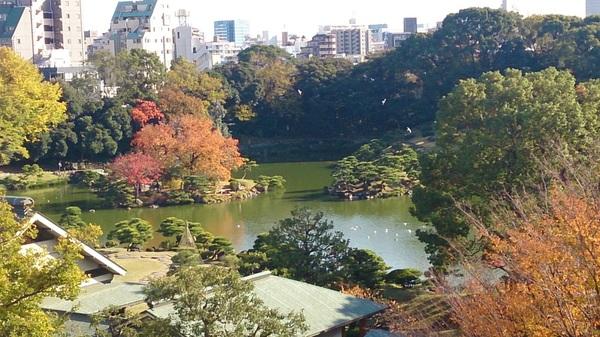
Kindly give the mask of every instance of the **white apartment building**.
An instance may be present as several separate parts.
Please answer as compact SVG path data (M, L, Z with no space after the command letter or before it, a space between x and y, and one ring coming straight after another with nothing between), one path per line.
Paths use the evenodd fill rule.
M194 63L202 70L208 70L220 64L231 63L237 62L238 58L237 57L242 48L234 43L236 42L220 41L214 41L212 42L207 42L201 45L198 51L198 57Z
M188 23L188 19L190 15L187 10L178 10L176 15L179 20L179 26L174 29L173 34L173 39L175 47L175 57L185 59L196 64L198 63L198 59L200 55L200 50L203 46L205 41L204 33L197 28L191 27Z
M158 56L162 63L168 68L174 58L174 51L172 15L175 12L171 10L168 0L142 0L138 1L122 1L118 3L112 19L107 41L95 40L93 49L104 49L109 51L114 55L124 51L135 49L142 49Z
M9 25L19 29L17 40L28 39L28 51L23 43L18 47L18 52L37 64L45 63L49 59L59 57L52 55L56 49L62 60L66 57L66 62L74 66L82 66L86 58L82 23L81 0L2 0L2 7L24 8L18 22L10 22ZM24 37L25 26L29 29L29 37Z
M372 32L367 26L359 25L329 25L320 27L320 34L326 34L330 33L336 35L336 55L345 57L355 62L362 62L366 60L366 56L371 53L372 37Z

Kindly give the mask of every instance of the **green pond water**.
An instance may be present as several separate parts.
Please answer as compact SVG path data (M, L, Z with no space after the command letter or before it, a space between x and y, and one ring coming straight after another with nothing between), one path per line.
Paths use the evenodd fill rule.
M84 220L101 225L106 234L116 222L133 217L141 217L157 228L162 219L173 216L191 221L202 223L207 230L216 235L231 239L238 251L250 248L258 234L268 231L278 220L289 216L291 210L297 207L305 207L324 212L329 220L333 221L336 228L344 233L354 247L371 249L384 258L387 264L394 268L415 268L424 270L429 267L424 247L415 236L416 230L424 226L408 213L411 205L409 198L398 198L382 200L354 201L342 201L326 196L323 189L331 182L331 162L307 162L303 163L286 163L264 164L249 175L255 177L259 175L283 175L287 181L285 191L271 193L249 200L216 205L200 205L178 206L154 209L148 208L128 210L124 209L101 209L100 200L87 190L69 185L45 189L31 190L18 194L30 196L36 200L36 209L57 221L65 207L78 205L84 212ZM149 246L158 246L161 239L157 233ZM88 212L93 209L95 213Z

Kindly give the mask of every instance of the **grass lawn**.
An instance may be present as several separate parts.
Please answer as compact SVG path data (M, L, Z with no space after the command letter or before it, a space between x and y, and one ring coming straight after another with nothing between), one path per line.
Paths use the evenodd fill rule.
M128 271L126 275L115 279L116 281L121 282L147 283L150 279L165 276L169 269L171 262L171 257L175 255L175 252L127 252L123 249L111 249L110 251L104 252L107 256Z
M59 185L67 184L70 178L66 175L58 175L54 173L50 172L43 172L40 176L30 177L25 181L20 180L22 178L21 174L5 174L0 181L0 185L5 186L7 190L19 190L41 188Z

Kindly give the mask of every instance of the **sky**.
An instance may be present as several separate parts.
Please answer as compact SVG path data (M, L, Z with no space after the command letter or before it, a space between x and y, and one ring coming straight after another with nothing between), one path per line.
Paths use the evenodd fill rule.
M170 2L173 9L184 8L192 13L189 21L192 26L202 29L208 37L213 34L213 24L214 20L244 19L250 22L252 35L257 35L268 29L272 37L277 32L285 31L309 37L316 33L320 25L335 24L346 24L351 17L355 17L359 24L368 24L387 23L392 31L402 31L404 17L418 17L419 22L434 26L436 22L442 21L446 15L468 7L486 7L499 8L503 0L381 0L372 2L368 0L226 0L215 1L194 0L164 0ZM524 15L539 14L559 14L585 16L585 0L509 0L509 7L516 9ZM111 18L118 0L82 0L84 28L101 33L108 30Z

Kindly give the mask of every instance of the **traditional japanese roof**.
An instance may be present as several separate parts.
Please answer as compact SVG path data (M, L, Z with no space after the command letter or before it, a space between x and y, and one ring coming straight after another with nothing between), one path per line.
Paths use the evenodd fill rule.
M41 309L57 312L83 315L90 316L100 312L110 307L120 308L129 307L144 303L145 297L143 291L144 285L133 283L114 283L110 284L100 284L82 288L81 292L76 300L71 301L50 297L43 300L41 304Z
M10 5L12 4L0 4L0 39L10 39L12 38L22 16L25 11L25 7Z
M123 276L126 274L126 270L108 258L89 246L81 242L78 242L82 249L82 254L96 262L99 265L105 268L113 274ZM49 231L56 237L65 238L68 234L65 230L40 213L35 213L29 220L29 225L34 225Z
M308 329L304 336L309 337L319 335L350 324L372 316L384 310L385 307L368 300L358 298L340 293L336 291L297 281L275 276L267 272L244 278L254 283L254 293L270 308L275 309L282 313L298 312L304 315ZM152 316L159 318L165 318L175 313L172 303L167 303L155 307L147 312Z

